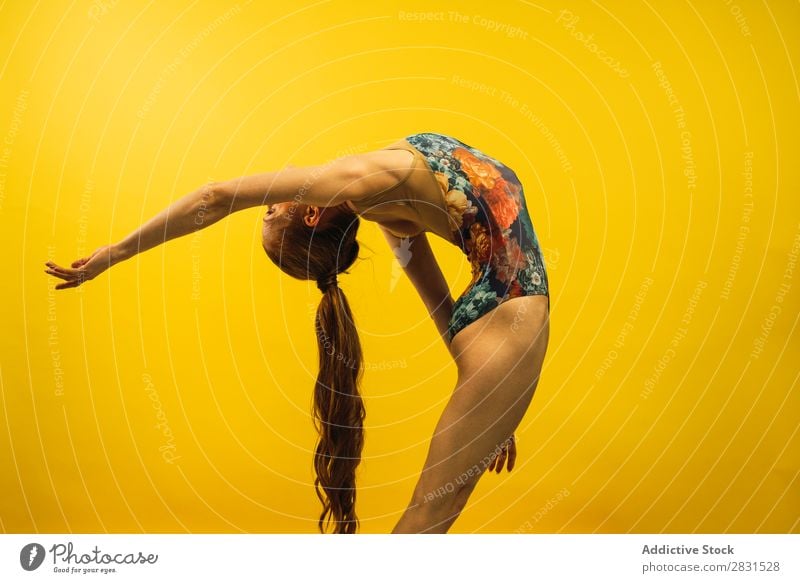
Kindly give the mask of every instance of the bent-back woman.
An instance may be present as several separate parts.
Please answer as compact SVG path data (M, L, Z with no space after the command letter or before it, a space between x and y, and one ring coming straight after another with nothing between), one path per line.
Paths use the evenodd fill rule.
M436 133L413 134L376 151L342 157L321 165L285 169L208 184L183 197L117 244L105 246L65 268L48 261L46 272L64 280L55 289L75 287L97 276L109 267L164 242L205 227L234 212L259 205L269 206L263 220L262 243L267 256L292 278L315 281L322 294L315 318L320 367L314 388L314 418L319 437L315 453L315 487L323 508L317 524L321 532L354 533L357 529L355 473L363 451L365 410L358 387L363 373L362 350L350 307L337 278L352 267L360 249L356 238L361 218L377 223L393 250L407 250L403 266L455 361L458 373L457 383L435 429L421 474L407 507L392 533L446 532L459 515L483 473L513 468L516 456L514 434L534 395L549 339L549 290L546 268L518 176L499 161L453 137ZM471 265L472 281L454 301L426 238L429 232L460 248Z

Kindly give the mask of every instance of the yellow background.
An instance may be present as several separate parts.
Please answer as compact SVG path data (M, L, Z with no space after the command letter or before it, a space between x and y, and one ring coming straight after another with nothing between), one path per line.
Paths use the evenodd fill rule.
M798 212L798 61L800 10L796 2L733 1L572 3L532 2L394 2L95 2L5 2L0 9L0 240L4 254L0 381L0 528L5 532L314 532L320 505L312 489L314 432L309 413L317 355L311 317L320 292L283 275L264 257L259 238L262 209L252 209L121 264L79 289L56 292L42 265L49 258L64 265L108 242L118 241L168 204L211 179L221 180L381 147L406 135L427 131L451 134L505 162L519 173L549 271L552 302L552 337L539 388L517 433L519 458L514 472L484 477L451 532L799 532L798 338L800 216ZM353 306L366 351L367 442L358 477L362 533L389 532L405 507L423 463L431 433L455 383L456 371L411 285L402 277L374 224L362 225L362 261L341 281ZM434 247L456 295L467 285L470 270L457 249L437 239Z

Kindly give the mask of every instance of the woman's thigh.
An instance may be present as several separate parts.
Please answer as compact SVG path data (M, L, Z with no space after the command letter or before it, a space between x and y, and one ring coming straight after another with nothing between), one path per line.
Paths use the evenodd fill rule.
M549 319L546 296L528 296L507 301L462 330L455 336L450 347L458 368L457 385L435 429L425 464L414 494L414 503L436 507L463 503L486 468L502 443L514 432L529 406L538 382L549 338ZM454 500L460 491L462 500Z

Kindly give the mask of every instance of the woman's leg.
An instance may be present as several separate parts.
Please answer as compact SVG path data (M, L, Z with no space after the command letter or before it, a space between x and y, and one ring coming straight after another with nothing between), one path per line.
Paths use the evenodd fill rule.
M549 316L546 296L529 296L509 300L466 327L453 338L450 348L458 367L458 380L454 391L435 429L425 464L409 505L392 533L445 533L463 509L477 482L502 444L513 434L531 402L538 380L549 338Z

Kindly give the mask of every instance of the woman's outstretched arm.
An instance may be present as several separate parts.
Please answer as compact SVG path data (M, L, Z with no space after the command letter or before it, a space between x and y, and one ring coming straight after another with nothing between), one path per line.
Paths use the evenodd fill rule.
M61 278L64 282L55 286L55 290L75 287L95 277L110 267L135 255L171 239L188 234L216 222L225 215L224 207L213 183L209 183L176 201L118 243L102 246L86 257L74 261L69 268L60 266L51 261L46 263L46 273Z
M341 157L321 165L289 168L225 181L210 182L178 200L119 242L101 247L88 256L74 261L69 268L47 261L45 272L64 280L56 289L76 287L93 278L112 266L171 239L189 234L212 224L232 213L250 207L293 201L307 205L330 206L352 200L392 186L409 163L409 153L401 150L380 150L361 154Z

